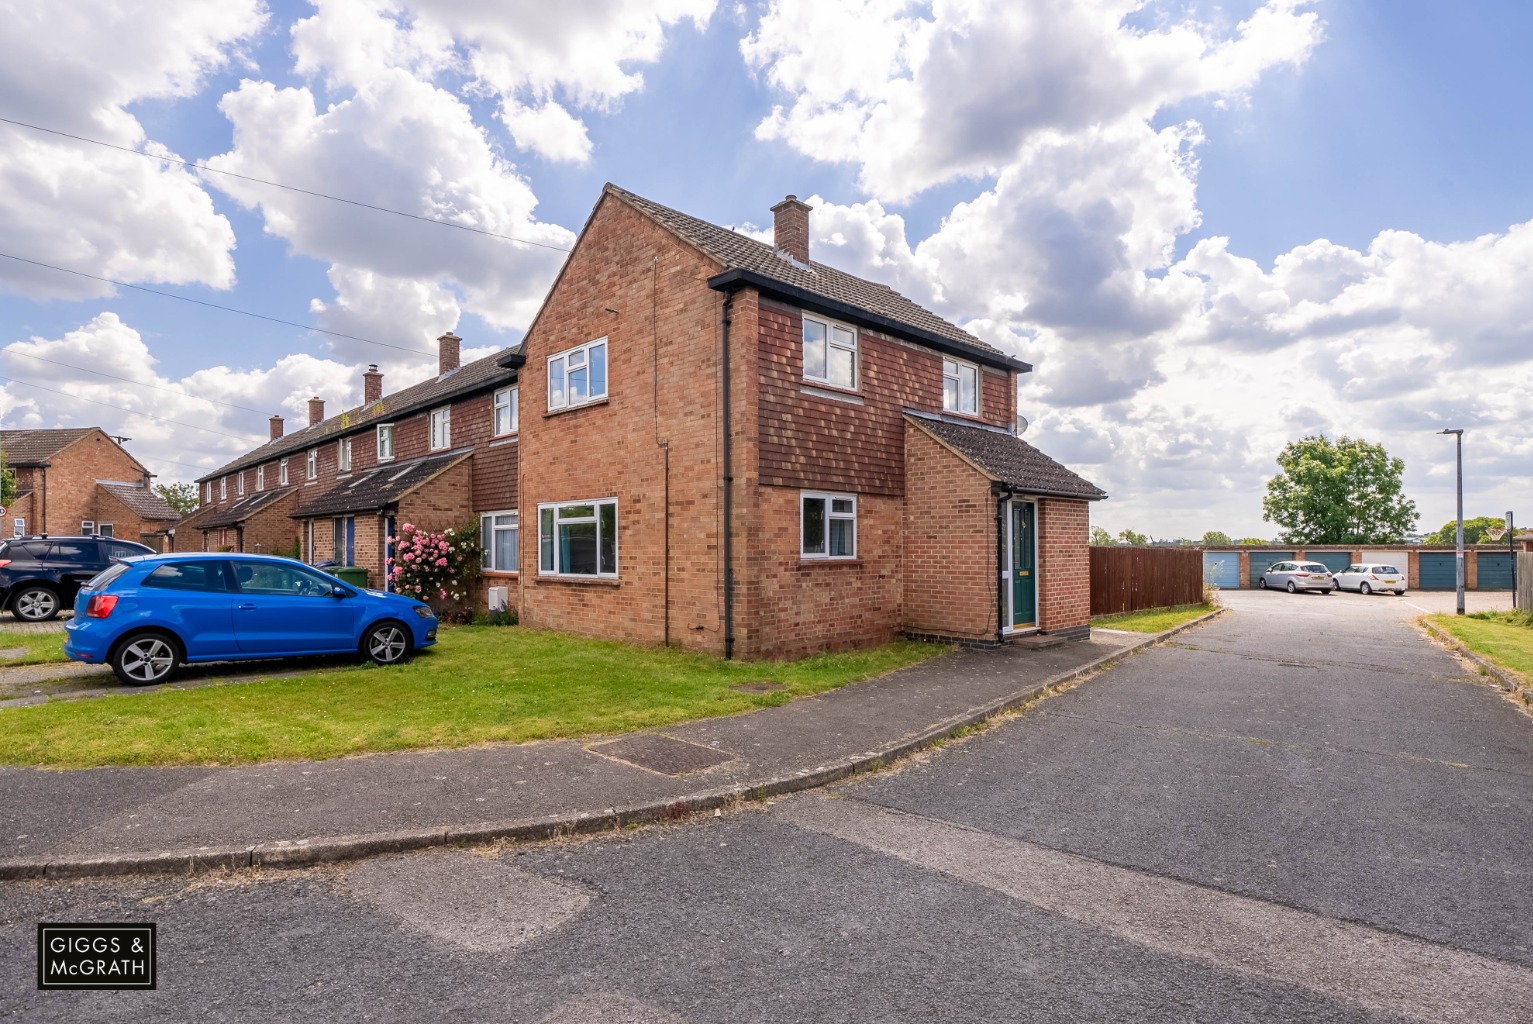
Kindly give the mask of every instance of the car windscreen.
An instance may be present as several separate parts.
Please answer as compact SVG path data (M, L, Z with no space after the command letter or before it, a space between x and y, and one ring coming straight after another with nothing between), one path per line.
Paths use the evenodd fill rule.
M1372 571L1376 573L1395 575L1399 575L1400 571L1395 566L1389 565L1374 566Z
M90 590L99 590L104 588L128 570L129 566L124 563L118 562L94 576L81 589Z

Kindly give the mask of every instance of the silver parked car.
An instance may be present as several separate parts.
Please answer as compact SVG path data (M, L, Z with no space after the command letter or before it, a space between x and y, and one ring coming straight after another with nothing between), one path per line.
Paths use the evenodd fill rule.
M1334 576L1334 585L1336 589L1354 590L1366 595L1376 592L1391 591L1398 596L1403 596L1407 589L1407 576L1395 566L1387 564L1364 564L1352 564Z
M1284 561L1273 564L1258 579L1258 588L1263 589L1284 589L1291 594L1300 591L1315 591L1327 594L1334 589L1332 574L1326 566L1317 562Z

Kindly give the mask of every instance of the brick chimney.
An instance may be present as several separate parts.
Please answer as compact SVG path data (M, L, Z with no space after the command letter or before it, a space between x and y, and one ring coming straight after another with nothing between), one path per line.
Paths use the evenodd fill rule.
M275 440L281 438L284 432L284 420L282 416L278 415L274 415L269 418L269 425L270 439Z
M450 331L438 338L439 346L439 374L445 374L458 368L460 364L460 350L461 338Z
M308 417L310 427L323 421L325 417L325 413L324 409L325 405L324 400L316 396L311 398L308 402Z
M370 405L381 400L383 376L379 371L376 364L369 364L368 370L363 374L363 395L364 405Z
M780 251L803 263L809 263L809 213L812 208L789 193L783 201L771 208L774 215L774 245Z

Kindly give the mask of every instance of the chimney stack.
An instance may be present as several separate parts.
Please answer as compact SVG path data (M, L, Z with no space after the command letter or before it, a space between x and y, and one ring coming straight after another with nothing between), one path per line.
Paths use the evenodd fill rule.
M308 402L308 411L309 425L313 426L323 421L325 417L324 407L325 405L324 400L316 396L311 398Z
M809 263L809 213L811 208L790 193L783 201L771 208L774 215L774 242L775 248L802 263Z
M379 372L376 364L370 364L363 376L364 405L370 405L381 400L383 375Z
M282 437L284 432L284 421L282 416L278 415L273 415L269 419L270 440L276 440Z
M462 339L450 331L438 338L439 346L439 374L445 374L458 368L460 364L460 344Z

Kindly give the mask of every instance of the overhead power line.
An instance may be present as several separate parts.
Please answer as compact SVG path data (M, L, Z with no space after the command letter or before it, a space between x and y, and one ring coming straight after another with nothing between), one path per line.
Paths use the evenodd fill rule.
M3 355L17 355L78 371L93 374L133 385L137 387L148 388L231 409L260 414L261 410L221 401L202 396L192 395L178 389L165 387L142 381L29 353L9 348L3 350Z
M335 337L428 356L437 354L430 350L398 345L377 340L290 321L253 312L104 277L6 253L0 251L0 257L27 264L150 294L249 317L268 322Z
M159 416L107 402L73 394L15 378L0 376L0 380L33 388L79 401L83 401L113 409L132 415L139 416L170 424L201 430L227 437L247 443L258 435L251 434L236 434L199 424Z
M365 209L518 243L568 253L568 248L491 231L443 219L411 213L234 172L216 168L207 165L154 154L9 118L0 117L0 122L27 129L115 150L158 162L175 164L201 171L225 175L234 178Z

